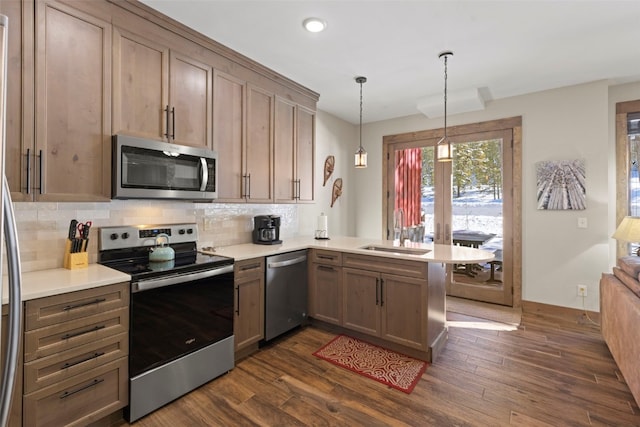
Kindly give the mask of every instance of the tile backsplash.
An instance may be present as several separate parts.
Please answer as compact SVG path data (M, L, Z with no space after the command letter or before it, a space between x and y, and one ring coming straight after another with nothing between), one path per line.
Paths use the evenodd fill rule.
M94 230L91 232L89 246L89 261L93 263L97 262L98 235L97 229L101 227L120 225L163 224L193 222L197 223L199 235L198 246L224 246L252 242L253 216L264 214L272 214L281 216L281 238L296 236L299 232L298 206L291 204L270 204L266 205L178 202L174 201L126 200L114 200L109 202L99 203L47 203L19 202L14 204L22 267L23 272L62 267L65 241L67 234L70 220L74 218L81 222L92 221Z

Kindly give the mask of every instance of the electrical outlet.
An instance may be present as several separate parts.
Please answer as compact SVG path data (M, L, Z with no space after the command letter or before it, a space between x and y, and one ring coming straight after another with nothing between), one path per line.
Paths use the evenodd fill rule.
M577 285L577 295L579 296L586 297L587 295L587 286L585 285Z

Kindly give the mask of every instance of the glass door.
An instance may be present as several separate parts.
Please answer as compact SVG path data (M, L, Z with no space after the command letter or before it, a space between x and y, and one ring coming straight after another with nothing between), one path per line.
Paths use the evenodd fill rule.
M453 162L437 162L435 146L439 139L428 139L402 144L394 144L389 152L388 182L392 183L387 206L387 223L398 217L398 210L403 209L405 235L411 240L473 247L483 249L494 253L496 259L490 263L450 265L447 277L447 295L511 306L513 302L512 284L513 252L512 218L513 194L511 188L512 162L512 130L503 130L455 136L451 138L454 149ZM398 239L397 232L390 236L395 224L387 224L388 238Z

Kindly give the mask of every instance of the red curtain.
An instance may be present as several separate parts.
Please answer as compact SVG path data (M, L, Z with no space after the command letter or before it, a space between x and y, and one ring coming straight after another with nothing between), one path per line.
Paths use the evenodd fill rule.
M419 148L411 148L413 149L397 150L395 156L396 161L395 170L395 210L403 209L405 216L405 226L409 226L416 225L421 223L421 180L422 158L422 150Z

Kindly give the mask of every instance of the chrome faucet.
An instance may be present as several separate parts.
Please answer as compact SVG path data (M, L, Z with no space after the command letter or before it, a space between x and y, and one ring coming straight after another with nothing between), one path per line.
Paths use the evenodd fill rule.
M397 210L396 217L399 221L399 226L400 230L399 235L399 245L403 247L405 244L406 237L405 232L404 220L405 220L404 216L404 212L401 208Z

